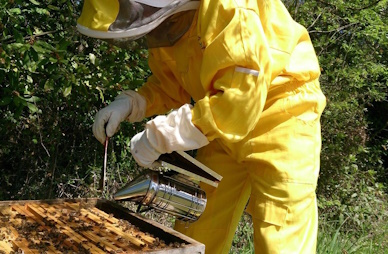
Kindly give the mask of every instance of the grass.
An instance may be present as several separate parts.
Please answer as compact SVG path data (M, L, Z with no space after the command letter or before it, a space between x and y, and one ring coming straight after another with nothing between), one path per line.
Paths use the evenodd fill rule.
M388 254L388 223L383 221L380 222L381 225L375 227L375 232L369 232L366 230L362 232L343 232L342 227L345 221L341 225L337 226L339 224L335 222L330 222L320 221L320 228L318 233L317 248L317 254ZM255 254L253 244L253 231L252 222L248 214L244 214L239 223L233 242L232 247L229 254Z
M231 249L229 253L230 254L252 254L256 252L254 252L253 235L253 230L251 217L247 214L245 212L240 220L240 221L234 237Z
M345 232L341 231L342 223L338 228L333 227L338 223L332 222L322 222L320 228L318 235L318 239L317 254L322 254L388 254L388 223L382 223L381 227L376 227L375 232L370 232L366 231L362 232Z

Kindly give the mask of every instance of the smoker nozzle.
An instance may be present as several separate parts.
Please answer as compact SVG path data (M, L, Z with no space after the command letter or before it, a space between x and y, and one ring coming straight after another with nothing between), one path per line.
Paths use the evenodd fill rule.
M144 199L147 195L149 192L150 188L157 179L151 179L156 177L155 176L151 174L146 174L140 176L136 178L124 187L114 194L114 199L117 201L140 201Z

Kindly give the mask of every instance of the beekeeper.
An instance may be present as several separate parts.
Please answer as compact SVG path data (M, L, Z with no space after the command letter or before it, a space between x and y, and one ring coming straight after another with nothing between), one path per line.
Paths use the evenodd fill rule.
M85 0L82 14L78 21L78 30L85 35L101 39L132 40L146 35L149 49L149 66L153 73L138 91L124 91L109 105L97 113L92 132L101 143L107 136L113 136L122 121L138 122L145 117L157 116L146 123L145 130L132 137L131 150L134 159L143 167L151 167L160 154L198 149L197 159L224 177L217 188L204 185L208 200L206 208L199 220L191 224L176 222L175 229L205 244L207 254L229 253L233 237L240 218L249 200L248 211L253 217L255 253L315 253L318 221L315 189L319 172L321 142L320 117L325 105L325 98L321 91L319 83L320 69L315 52L306 29L294 21L280 0L200 0Z

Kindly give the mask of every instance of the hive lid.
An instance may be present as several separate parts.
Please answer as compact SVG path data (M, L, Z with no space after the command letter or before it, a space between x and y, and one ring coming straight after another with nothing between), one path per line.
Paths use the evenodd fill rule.
M212 186L217 187L222 178L222 176L212 170L185 152L181 151L175 151L169 154L162 154L159 158L161 165L177 172L188 176L193 179L207 184Z

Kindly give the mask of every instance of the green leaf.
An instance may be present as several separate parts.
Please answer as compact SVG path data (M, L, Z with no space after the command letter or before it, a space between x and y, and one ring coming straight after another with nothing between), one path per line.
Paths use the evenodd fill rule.
M50 44L42 40L39 40L34 43L35 48L37 46L43 50L45 50L45 52L50 52L55 50L55 48Z
M31 48L29 52L29 53L31 57L34 61L34 62L38 62L39 61L39 57L37 51L35 49Z
M51 5L48 5L48 8L52 10L58 11L61 10L59 7Z
M19 107L20 105L25 106L27 106L27 103L25 99L20 96L15 96L17 97L14 97L13 101L15 104L15 105Z
M29 1L35 5L40 5L40 3L34 0L31 0Z
M66 97L70 95L72 90L72 86L68 86L68 88L67 86L63 92L63 96Z
M58 44L57 49L61 51L64 50L66 50L68 46L69 46L71 42L66 38L63 39L62 38Z
M71 64L74 69L77 69L78 67L78 63L74 61L72 61Z
M97 86L96 88L99 92L100 98L104 103L105 98L104 100L104 96L103 92L100 87Z
M33 83L33 80L31 76L27 75L26 81L29 83Z
M13 9L9 9L8 12L12 14L21 14L21 9L19 8L11 8Z
M140 87L143 83L144 85L144 80L142 79L137 79L133 80L130 82L131 88L135 88Z
M54 84L53 80L50 79L46 80L46 81L44 85L44 91L47 91L45 92L49 91L54 90Z
M28 102L27 105L31 113L35 113L38 112L38 109L36 105L32 103Z
M32 47L36 52L41 53L47 53L51 51L46 49L45 49L40 46L36 44L35 43Z
M57 63L58 61L58 60L52 57L50 57L49 60L51 63Z
M32 97L24 98L25 101L33 103L40 101L40 98L36 96L30 96Z
M4 97L6 98L1 98L0 101L0 106L4 106L9 104L12 100L12 98L10 97Z
M10 43L12 44L8 44L7 47L12 50L24 49L22 50L24 51L30 47L28 44L20 43Z
M41 8L36 8L36 11L38 14L45 15L49 16L50 14L50 13L47 9Z
M93 53L89 53L89 57L90 61L94 66L96 58L96 57Z

